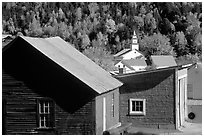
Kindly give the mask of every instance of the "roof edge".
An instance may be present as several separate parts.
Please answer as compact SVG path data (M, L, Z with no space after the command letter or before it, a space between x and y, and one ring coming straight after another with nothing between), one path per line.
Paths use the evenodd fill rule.
M181 67L179 66L174 66L172 67L168 67L164 68L156 69L145 71L140 71L132 73L121 74L117 75L112 75L117 78L129 76L143 74L154 72L162 71L167 70L174 69L178 69Z

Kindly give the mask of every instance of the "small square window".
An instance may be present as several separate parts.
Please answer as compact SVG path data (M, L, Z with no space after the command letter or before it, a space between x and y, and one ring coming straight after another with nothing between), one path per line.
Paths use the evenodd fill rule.
M129 102L130 100L129 105L129 113L132 115L145 115L146 113L145 109L146 105L145 106L146 102L146 99L130 99Z

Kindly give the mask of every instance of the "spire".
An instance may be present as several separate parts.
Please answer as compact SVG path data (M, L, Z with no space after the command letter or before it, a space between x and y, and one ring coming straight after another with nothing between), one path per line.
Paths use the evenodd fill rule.
M132 39L132 44L131 49L133 50L137 49L135 50L139 50L139 46L137 36L135 31L134 29L134 33Z
M134 29L134 33L133 36L136 36L136 33Z

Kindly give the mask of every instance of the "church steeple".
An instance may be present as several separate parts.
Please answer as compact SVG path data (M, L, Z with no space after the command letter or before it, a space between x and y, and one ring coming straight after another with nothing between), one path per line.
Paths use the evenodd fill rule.
M137 36L135 30L132 38L132 43L131 50L136 50L134 49L139 50L139 46Z

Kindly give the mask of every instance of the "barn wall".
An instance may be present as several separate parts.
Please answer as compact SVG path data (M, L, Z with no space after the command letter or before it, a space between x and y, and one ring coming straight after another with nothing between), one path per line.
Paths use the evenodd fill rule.
M160 71L148 73L118 77L119 80L125 84L121 87L120 94L120 119L121 123L132 123L133 126L140 127L163 128L170 128L175 129L175 75L175 71L176 70L172 69L170 70ZM130 98L141 99L146 99L146 115L139 115L141 116L135 115L130 115L129 112L129 100Z
M34 48L28 45L28 43L20 39L19 41L3 52L2 57L3 76L2 87L3 92L2 97L6 100L7 122L6 126L8 134L95 134L95 102L94 98L97 96L96 92L89 87L84 83L38 51ZM52 99L56 104L55 119L55 123L56 127L55 130L37 130L33 130L37 128L36 119L36 98L47 97Z
M95 134L95 124L94 117L95 101L93 100L88 102L73 113L68 112L64 106L56 101L52 98L55 102L55 128L48 130L42 130L38 129L37 122L37 99L46 97L51 98L38 93L41 91L36 91L30 88L22 81L17 80L3 71L2 92L2 97L6 102L6 107L4 118L6 122L6 133L10 135L13 134Z
M103 133L103 127L104 129L103 120L103 112L104 104L103 102L105 97L105 105L106 121L105 130L107 130L115 126L117 126L118 123L119 125L119 90L118 88L112 91L101 95L96 98L96 130L96 134L100 134L99 135ZM114 114L113 116L112 101L112 96L114 93Z

